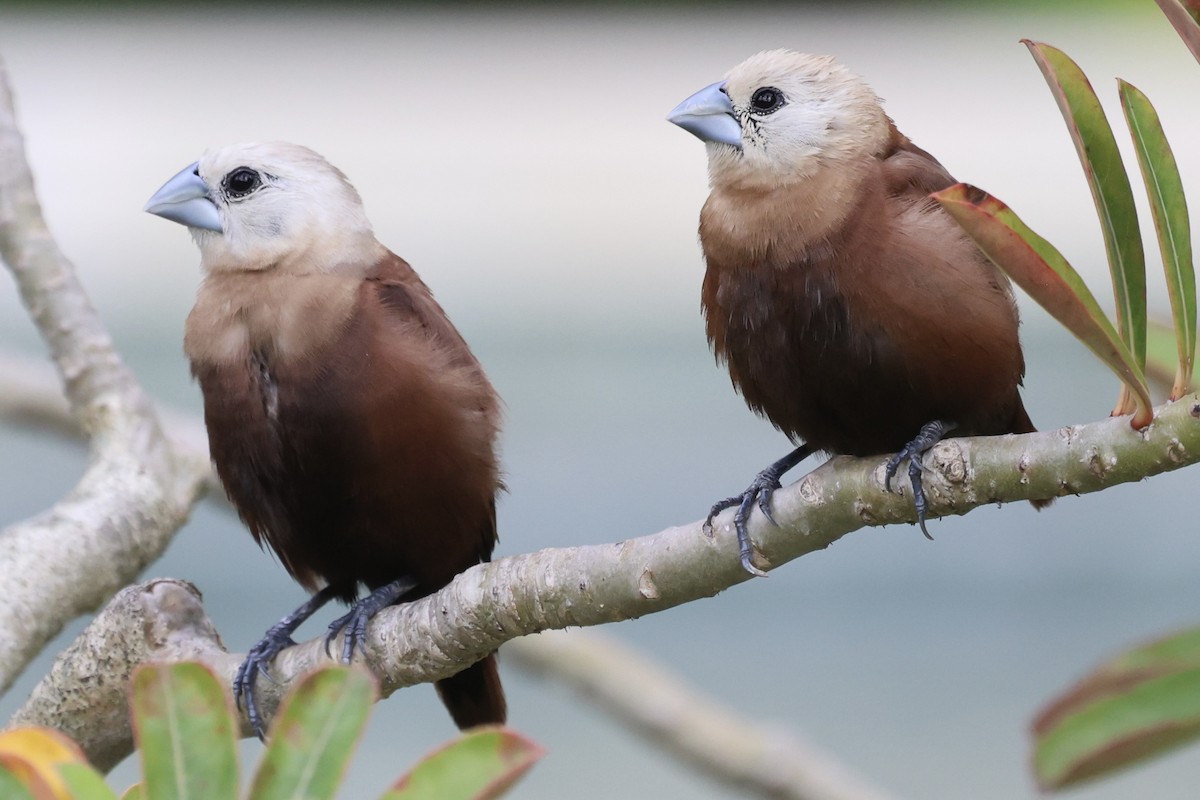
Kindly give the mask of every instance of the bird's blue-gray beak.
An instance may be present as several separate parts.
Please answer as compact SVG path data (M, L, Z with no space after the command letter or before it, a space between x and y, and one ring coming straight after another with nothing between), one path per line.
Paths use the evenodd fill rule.
M143 210L190 227L219 232L223 230L217 208L209 197L209 188L198 175L198 161L182 170L168 181L152 196Z
M724 91L725 81L720 81L702 89L686 99L672 110L666 119L706 142L724 143L741 149L742 145L742 134L741 127L734 114L733 106L728 96Z

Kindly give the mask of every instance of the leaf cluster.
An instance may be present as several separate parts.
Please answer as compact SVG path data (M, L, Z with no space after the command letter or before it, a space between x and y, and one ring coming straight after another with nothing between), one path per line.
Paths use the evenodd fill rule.
M1053 245L1026 226L1005 203L978 188L961 183L933 195L998 267L1091 349L1123 382L1113 415L1132 414L1131 425L1142 430L1154 419L1146 375L1173 375L1170 399L1177 400L1193 388L1197 318L1195 273L1188 210L1178 167L1156 110L1142 91L1118 79L1119 97L1149 201L1164 267L1173 320L1174 358L1170 353L1169 333L1148 324L1143 244L1130 181L1113 132L1094 89L1077 63L1053 46L1025 40L1061 110L1089 184L1104 238L1116 304L1115 327L1077 272ZM1039 714L1033 726L1033 763L1036 780L1045 789L1062 789L1148 759L1200 736L1200 631L1188 631L1121 654L1060 695ZM1200 0L1156 0L1194 56L1200 61Z
M120 800L326 800L334 797L377 696L374 679L362 670L333 666L314 671L297 684L274 721L267 748L245 794L241 794L237 750L238 728L229 692L208 668L195 662L146 664L132 676L131 706L144 780L125 791ZM498 726L471 730L426 757L387 790L379 800L490 800L503 794L543 755L542 748L515 732ZM88 765L80 749L64 734L47 728L19 728L0 734L0 796L8 800L119 800L98 771Z

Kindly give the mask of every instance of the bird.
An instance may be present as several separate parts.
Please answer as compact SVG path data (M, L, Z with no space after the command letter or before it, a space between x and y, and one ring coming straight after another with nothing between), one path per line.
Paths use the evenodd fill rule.
M325 647L344 631L341 660L348 664L364 639L370 617L387 606L429 595L470 567L489 560L497 541L496 500L503 487L497 452L501 402L477 359L412 266L377 241L358 193L343 173L307 147L283 142L235 144L213 149L170 179L146 202L145 211L187 226L200 251L202 281L185 325L184 350L202 393L211 456L224 489L257 543L270 548L293 579L314 594L253 646L234 678L234 695L260 739L266 735L254 687L300 624L332 599L350 604L350 611L330 625ZM506 721L506 704L494 653L435 685L458 728Z
M778 49L758 52L673 108L666 119L706 142L710 193L700 213L699 237L706 264L700 299L709 343L747 405L792 440L795 449L759 473L744 492L714 504L704 526L709 530L717 513L734 506L741 565L754 576L766 574L754 564L746 523L755 503L772 523L770 499L782 475L813 453L873 456L894 453L885 469L886 489L906 459L918 525L928 538L921 456L952 430L957 436L1035 432L1020 393L1025 366L1018 334L1018 312L1010 283L929 195L957 183L937 159L899 131L870 85L832 57Z

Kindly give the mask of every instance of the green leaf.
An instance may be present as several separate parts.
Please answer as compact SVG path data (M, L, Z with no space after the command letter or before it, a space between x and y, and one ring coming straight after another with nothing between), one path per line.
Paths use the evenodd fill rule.
M1153 642L1127 652L1105 664L1055 700L1039 715L1033 726L1035 775L1041 787L1049 789L1062 789L1161 754L1200 736L1200 628Z
M121 800L146 800L146 797L143 784L138 783L132 786L121 796Z
M1075 63L1061 51L1046 44L1023 40L1043 73L1067 124L1086 176L1100 220L1111 273L1117 312L1117 328L1138 369L1144 368L1146 340L1146 285L1144 255L1132 189L1111 128L1097 97L1085 75ZM1118 408L1121 414L1133 410L1123 401Z
M373 678L361 670L330 665L305 677L285 701L273 724L266 753L254 779L250 795L251 800L283 800L287 798L314 800L332 798L343 776L351 754L363 730L377 692Z
M1196 59L1200 62L1200 0L1155 0L1158 4Z
M85 764L70 763L57 766L58 772L69 789L73 800L117 800L116 794L108 787L103 778L95 769Z
M505 793L546 752L539 745L511 730L500 727L479 727L471 730L427 756L409 773L394 785L380 800L490 800Z
M1173 326L1151 318L1148 327L1148 339L1146 377L1151 384L1162 387L1164 393L1170 391L1176 379L1178 363L1175 331ZM1194 372L1186 389L1187 393L1199 390L1200 385ZM1199 348L1193 355L1193 364L1200 353Z
M1171 399L1177 399L1187 392L1193 371L1196 342L1196 287L1188 209L1179 170L1157 114L1147 97L1139 89L1119 79L1119 87L1123 109L1131 132L1150 202L1163 261L1175 328L1178 361Z
M0 763L0 796L6 800L34 800L34 795L17 776L4 763Z
M236 729L231 701L224 687L207 667L197 663L145 664L135 672L132 683L132 704L135 733L141 755L145 793L155 800L236 800L238 785L238 768L236 746Z
M1140 430L1152 420L1152 407L1143 373L1076 271L1051 244L1026 226L1002 201L975 187L961 183L931 195L960 225L987 256L1019 286L1095 353L1124 383L1139 403L1132 424Z

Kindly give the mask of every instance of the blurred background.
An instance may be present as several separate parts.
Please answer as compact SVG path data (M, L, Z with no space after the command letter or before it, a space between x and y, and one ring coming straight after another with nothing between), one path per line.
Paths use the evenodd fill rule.
M757 50L781 47L835 55L873 84L900 128L961 178L991 190L1061 248L1103 299L1110 295L1099 229L1074 151L1052 98L1020 38L1046 40L1073 55L1099 89L1132 167L1113 79L1123 76L1149 94L1164 120L1195 207L1200 177L1200 70L1151 0L1115 2L646 5L247 7L34 5L0 6L0 55L7 63L46 215L128 361L155 397L198 412L199 396L181 352L181 330L199 278L197 252L183 228L140 212L151 192L210 147L247 140L284 139L308 144L344 170L361 192L380 239L416 266L481 359L507 403L504 456L510 493L501 503L499 555L632 537L696 519L790 447L783 437L748 412L707 350L699 310L698 211L707 193L703 145L663 119L675 104ZM1057 504L1039 515L1022 503L931 523L932 544L910 525L869 529L710 600L604 629L660 659L694 684L753 718L794 727L901 797L991 799L1036 796L1027 768L1027 726L1037 706L1104 656L1147 637L1200 621L1195 468ZM548 746L550 754L513 793L519 798L724 797L729 795L626 734L574 695L509 668L504 671L514 726ZM229 515L204 505L146 577L168 575L195 581L229 648L243 651L304 595ZM1117 395L1116 379L1040 309L1023 298L1027 407L1043 429L1103 418ZM455 732L429 686L403 690L379 706L341 797L375 797L408 764ZM82 451L34 432L0 427L0 524L35 514L70 489L84 466ZM1071 795L1082 800L1194 797L1200 753L1194 748ZM0 348L40 357L44 352L9 280L0 281ZM0 704L0 720L15 708L84 621L74 623ZM1159 260L1148 251L1152 308L1168 316ZM137 764L126 761L113 777L120 788L136 780ZM246 742L248 764L261 748Z

